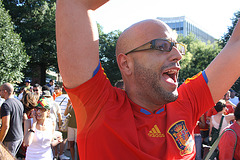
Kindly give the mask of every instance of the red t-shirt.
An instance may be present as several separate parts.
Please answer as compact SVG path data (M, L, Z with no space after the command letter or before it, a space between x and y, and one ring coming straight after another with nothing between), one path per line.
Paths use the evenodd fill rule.
M207 115L208 111L204 113L204 117L205 127L204 128L200 128L200 131L205 131L209 130L209 126L207 120Z
M234 113L234 109L232 105L226 104L226 109L227 107L225 115L227 115L231 113Z
M207 113L207 117L211 117L212 115L216 115L218 113L214 107L213 107L209 109Z
M194 159L195 155L194 132L194 128L201 115L214 105L209 89L201 73L188 80L178 88L179 96L176 101L165 105L154 113L152 113L131 101L128 97L125 91L111 86L109 81L101 68L96 75L91 79L83 84L73 89L66 89L72 102L76 115L78 131L77 141L80 159L85 160L106 160L110 159L119 160L131 159L132 160L141 159L146 160L169 159Z
M233 159L233 153L234 147L236 140L235 133L231 131L226 131L221 138L219 144L219 159L222 160L228 160ZM226 127L233 129L237 134L237 144L235 150L234 156L235 160L240 160L240 125L235 122L230 127Z

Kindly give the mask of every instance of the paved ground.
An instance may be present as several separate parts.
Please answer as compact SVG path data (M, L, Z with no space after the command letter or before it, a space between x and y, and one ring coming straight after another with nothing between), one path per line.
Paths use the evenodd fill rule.
M68 145L66 142L64 154L68 157L70 157L70 160L72 160L70 151L71 150L67 149ZM77 160L77 156L75 152L75 160ZM74 146L76 147L78 146ZM74 148L76 149L78 148Z

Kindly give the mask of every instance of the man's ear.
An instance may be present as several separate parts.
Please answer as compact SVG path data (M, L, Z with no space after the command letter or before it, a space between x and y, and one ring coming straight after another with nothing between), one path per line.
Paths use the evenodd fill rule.
M127 75L131 75L132 73L132 69L133 63L131 62L133 62L131 58L128 56L124 54L120 53L117 57L117 61L119 68L122 73L122 74Z

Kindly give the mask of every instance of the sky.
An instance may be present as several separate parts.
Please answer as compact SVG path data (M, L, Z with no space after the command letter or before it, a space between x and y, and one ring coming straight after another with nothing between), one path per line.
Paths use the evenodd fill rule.
M100 8L95 11L95 17L97 22L103 27L103 31L106 33L116 30L120 30L122 31L131 25L137 22L145 19L161 17L172 17L185 16L193 22L199 27L215 38L220 38L226 33L229 26L232 26L231 18L233 18L235 12L240 11L240 0L182 0L119 0L111 0Z

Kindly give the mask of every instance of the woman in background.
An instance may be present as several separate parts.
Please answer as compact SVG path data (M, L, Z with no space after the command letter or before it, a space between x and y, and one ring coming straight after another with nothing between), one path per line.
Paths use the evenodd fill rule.
M50 108L48 100L43 97L38 101L37 105L32 112L33 116L33 118L26 120L24 124L24 136L25 134L24 141L25 145L28 146L26 154L26 160L49 160L53 159L53 156L51 146L55 146L62 141L62 137L61 134L56 135L54 131L55 131L55 123L49 118L50 112Z

